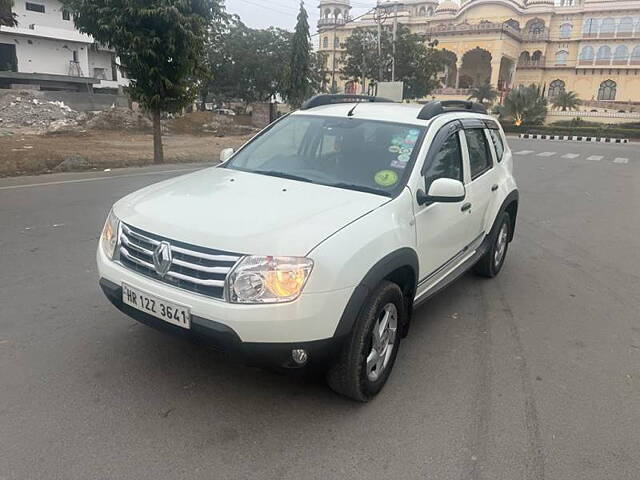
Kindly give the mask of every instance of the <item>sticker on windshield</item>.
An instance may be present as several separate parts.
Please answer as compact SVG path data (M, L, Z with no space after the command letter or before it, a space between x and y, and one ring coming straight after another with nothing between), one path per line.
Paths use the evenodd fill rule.
M397 145L393 145L389 147L388 151L391 153L401 153L402 150L400 146Z
M410 157L410 155L408 154L402 154L397 157L398 162L399 161L405 163L409 161Z
M389 187L395 185L398 181L398 174L391 170L381 170L375 174L374 181L379 185L383 187Z

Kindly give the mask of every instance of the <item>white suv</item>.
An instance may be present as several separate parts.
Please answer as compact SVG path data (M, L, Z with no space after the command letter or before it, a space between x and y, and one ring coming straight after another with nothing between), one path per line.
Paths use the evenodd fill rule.
M251 363L293 368L320 366L326 369L328 382L335 391L364 402L382 390L394 364L401 338L407 335L413 308L470 268L489 278L499 273L514 232L519 196L512 172L512 156L499 124L480 105L469 102L430 102L424 106L394 104L375 97L323 95L312 98L299 110L270 125L238 151L224 150L220 165L144 188L117 202L108 216L97 253L101 287L111 302L124 313L146 324L200 340Z

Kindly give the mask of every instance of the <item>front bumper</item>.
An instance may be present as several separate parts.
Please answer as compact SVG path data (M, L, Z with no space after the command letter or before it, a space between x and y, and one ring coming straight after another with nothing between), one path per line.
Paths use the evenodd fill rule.
M123 303L121 286L102 277L99 283L108 300L121 311L132 318L155 329L201 343L227 355L236 360L252 365L270 365L291 368L324 365L331 362L338 354L345 337L332 337L320 340L282 343L264 342L244 342L233 329L223 324L194 315L191 319L191 326L188 330L171 324ZM307 352L309 360L305 365L296 364L292 359L292 349L303 349Z

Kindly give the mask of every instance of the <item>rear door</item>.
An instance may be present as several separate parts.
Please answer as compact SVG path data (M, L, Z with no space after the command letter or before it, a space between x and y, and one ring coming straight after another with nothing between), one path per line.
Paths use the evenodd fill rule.
M477 246L488 232L492 222L488 222L488 216L498 188L498 173L495 167L494 150L489 132L483 120L463 120L465 147L464 151L466 171L465 183L467 195L464 206L468 215L469 228L473 237L469 245Z

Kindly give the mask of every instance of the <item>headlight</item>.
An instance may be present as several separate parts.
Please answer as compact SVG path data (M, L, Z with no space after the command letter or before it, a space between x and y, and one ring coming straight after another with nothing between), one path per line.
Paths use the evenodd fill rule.
M100 239L100 243L103 250L109 259L113 259L118 239L119 220L111 210L104 225Z
M307 258L295 257L248 256L241 260L228 277L227 290L227 299L233 303L279 303L293 301L299 296L306 282L313 267L313 261Z

